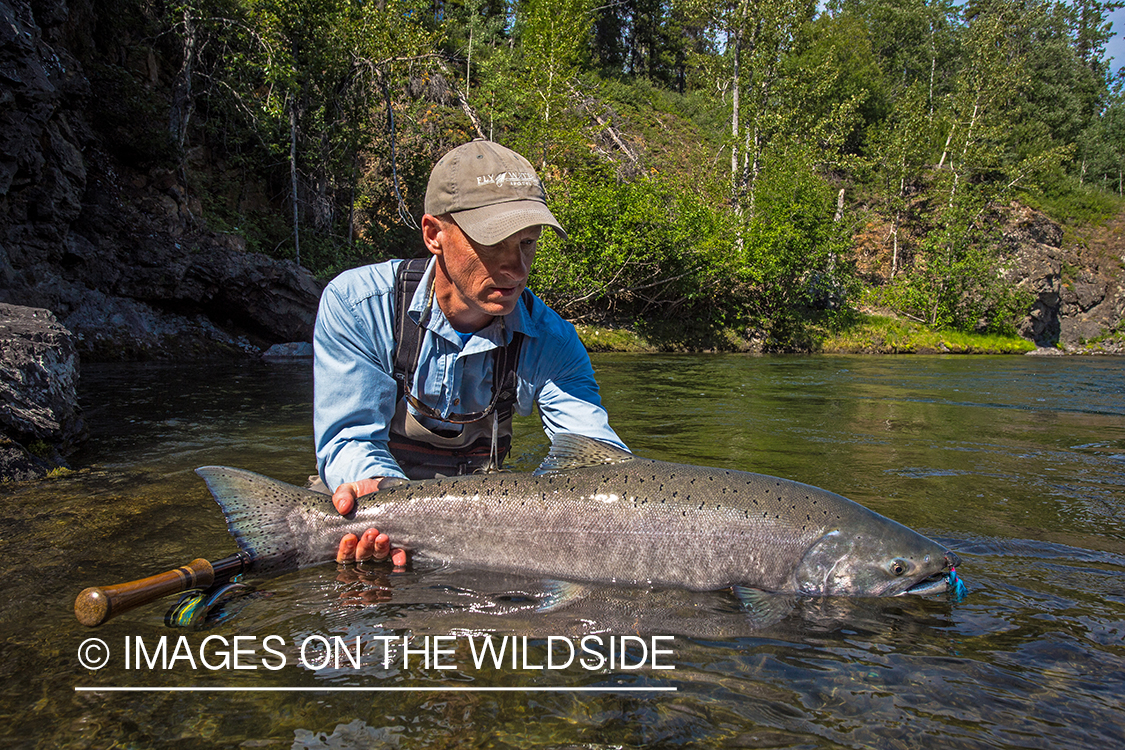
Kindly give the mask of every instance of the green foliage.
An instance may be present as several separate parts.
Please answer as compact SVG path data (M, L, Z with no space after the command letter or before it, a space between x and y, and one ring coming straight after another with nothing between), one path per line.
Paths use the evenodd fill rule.
M899 276L875 295L880 303L908 317L940 330L972 331L982 333L1013 334L1018 318L1031 306L1032 296L1019 290L1004 279L995 244L984 238L951 227L926 239L920 253L920 258L911 273Z
M553 196L552 210L569 232L565 242L548 233L541 242L531 282L539 294L562 314L569 317L592 316L626 320L650 314L700 314L720 317L733 309L720 293L729 257L729 235L724 234L721 214L697 193L655 178L624 184L599 176L576 177Z
M93 0L108 36L83 60L95 92L95 122L116 157L138 170L181 167L210 227L245 235L248 249L295 258L325 277L362 262L416 254L428 172L438 156L480 132L527 155L550 187L552 207L571 233L568 241L544 237L532 285L567 317L680 329L663 338L721 342L735 329L770 348L813 346L812 328L845 322L857 292L849 236L861 210L894 250L878 300L941 331L1006 330L1028 302L1005 283L999 247L986 229L992 207L1018 198L1069 222L1093 221L1119 209L1125 175L1125 107L1104 59L1108 15L1120 2L1029 0L833 0L826 7L811 0L628 0L607 4L584 0L459 0L422 4L401 0L183 0L175 4Z
M1082 184L1072 177L1059 173L1039 191L1021 193L1021 200L1032 207L1043 211L1057 221L1070 226L1092 225L1101 223L1125 209L1125 199L1120 195L1096 185Z
M721 328L751 328L767 347L788 348L805 341L807 321L824 319L845 307L852 290L850 269L844 257L847 238L833 216L833 190L811 167L811 154L795 146L775 164L801 164L803 169L770 168L762 172L758 212L739 234L737 217L730 211L715 205L699 191L654 178L623 184L603 177L572 178L564 193L556 194L551 208L570 233L566 242L545 236L533 271L532 286L557 310L571 318L605 318L623 321L654 318L692 320L699 336L712 339Z
M889 107L886 86L873 51L868 29L861 19L848 15L823 15L806 29L806 38L801 50L785 62L790 79L807 81L801 94L803 119L809 124L803 131L813 135L824 149L830 153L837 150L853 154L861 152L867 128L885 118Z
M741 247L735 250L734 288L743 305L748 324L764 338L767 346L783 348L804 337L806 322L830 317L845 308L853 291L852 273L846 258L847 238L840 223L834 220L834 193L832 187L811 167L815 155L806 147L791 144L782 153L776 153L759 180L755 215L746 224L741 236Z

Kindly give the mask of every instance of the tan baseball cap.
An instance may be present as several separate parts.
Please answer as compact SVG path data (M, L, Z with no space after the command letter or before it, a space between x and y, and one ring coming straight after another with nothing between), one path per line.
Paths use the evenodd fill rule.
M546 205L544 189L531 164L515 151L483 139L477 139L452 150L442 157L432 170L428 184L424 205L425 213L435 216L451 214L458 225L469 238L482 245L492 245L528 227L540 225L550 226L565 240L566 234Z

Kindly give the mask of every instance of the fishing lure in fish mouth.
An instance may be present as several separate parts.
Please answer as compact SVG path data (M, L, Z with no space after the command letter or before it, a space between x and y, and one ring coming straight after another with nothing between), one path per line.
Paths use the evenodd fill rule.
M957 573L955 567L951 567L948 576L948 584L953 593L954 601L961 601L967 594L967 587L960 578Z

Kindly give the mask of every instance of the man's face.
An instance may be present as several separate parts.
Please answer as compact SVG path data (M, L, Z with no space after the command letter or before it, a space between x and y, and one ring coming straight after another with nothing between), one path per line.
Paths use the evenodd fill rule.
M439 259L435 281L435 296L441 308L456 329L465 332L478 330L488 324L494 316L506 315L514 309L524 289L543 227L535 226L522 230L493 245L485 246L474 242L452 221L425 215L422 223L423 237L428 249Z

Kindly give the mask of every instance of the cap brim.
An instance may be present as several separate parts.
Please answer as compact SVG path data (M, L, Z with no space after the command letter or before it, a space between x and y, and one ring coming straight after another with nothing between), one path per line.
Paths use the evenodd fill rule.
M481 245L494 245L516 233L532 226L549 226L564 240L567 236L560 224L544 203L534 200L520 200L501 203L451 213L453 218L465 234L471 239Z

